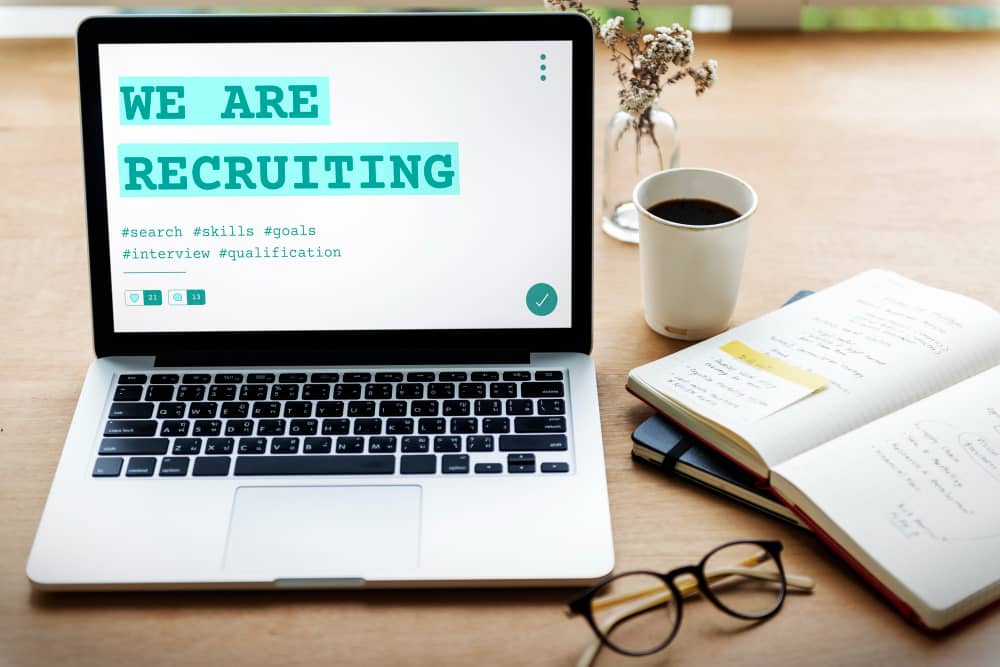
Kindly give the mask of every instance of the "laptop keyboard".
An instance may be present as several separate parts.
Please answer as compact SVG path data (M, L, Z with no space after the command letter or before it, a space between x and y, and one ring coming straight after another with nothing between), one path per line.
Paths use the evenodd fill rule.
M206 477L300 475L474 475L570 473L565 372L554 370L323 372L215 372L127 374L118 375L92 474L96 477Z

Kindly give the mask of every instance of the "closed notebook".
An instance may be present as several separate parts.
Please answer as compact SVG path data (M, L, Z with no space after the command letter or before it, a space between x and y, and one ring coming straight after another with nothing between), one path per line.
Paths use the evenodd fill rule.
M759 479L693 436L687 433L660 415L652 415L633 431L633 457L656 467L662 471L695 483L731 499L755 508L765 513L801 527L806 527ZM809 290L802 290L793 295L784 305L792 303L813 293Z
M627 383L631 392L766 483L794 512L912 620L930 629L940 629L1000 599L1000 444L1000 312L961 295L929 287L887 271L871 270L667 357L632 370Z

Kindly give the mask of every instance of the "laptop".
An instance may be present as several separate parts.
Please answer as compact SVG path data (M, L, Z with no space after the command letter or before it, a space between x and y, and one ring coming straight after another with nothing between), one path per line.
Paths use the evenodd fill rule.
M27 565L27 577L42 590L91 589L575 585L600 579L614 563L594 363L590 357L592 331L592 115L593 35L587 20L573 14L380 16L122 17L89 19L78 30L78 52L95 349Z

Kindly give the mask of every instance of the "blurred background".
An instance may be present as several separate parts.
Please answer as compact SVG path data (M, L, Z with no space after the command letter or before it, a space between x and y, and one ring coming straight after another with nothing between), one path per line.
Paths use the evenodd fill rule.
M939 0L736 0L721 5L684 4L684 0L643 0L643 11L648 23L659 25L677 21L699 32L724 32L732 30L873 31L946 31L995 30L1000 24L1000 0L950 0L948 5L940 5ZM31 4L23 0L0 0L0 38L72 36L81 19L91 15L129 13L229 13L411 11L472 10L543 11L542 0L379 0L367 7L356 0L292 0L289 4L276 0L119 0L96 6L92 0L48 0ZM625 0L591 0L587 4L597 9L600 16L606 18L620 14L628 19Z

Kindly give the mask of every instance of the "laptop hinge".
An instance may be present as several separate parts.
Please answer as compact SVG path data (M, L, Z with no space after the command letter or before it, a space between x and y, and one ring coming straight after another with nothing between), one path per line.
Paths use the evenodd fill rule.
M313 367L336 365L398 365L455 364L477 365L494 364L525 364L530 362L529 351L504 349L495 350L473 349L424 350L418 349L378 350L251 350L241 349L237 350L176 350L156 356L155 367L201 366L243 366L247 367L285 365L301 365Z

